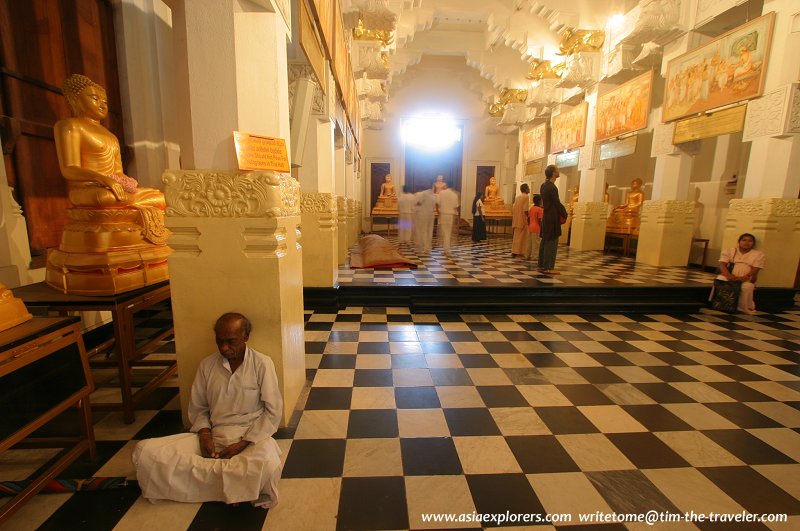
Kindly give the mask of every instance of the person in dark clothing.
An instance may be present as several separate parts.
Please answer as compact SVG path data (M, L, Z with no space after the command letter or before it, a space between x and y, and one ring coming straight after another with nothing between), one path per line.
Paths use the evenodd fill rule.
M478 191L472 205L473 224L472 237L473 242L478 242L487 239L486 233L484 205L482 201L483 197L483 192Z
M558 243L561 232L562 217L566 221L567 212L559 197L558 190L554 182L560 175L556 165L548 165L545 172L546 181L541 185L540 194L542 199L543 215L541 222L541 241L539 255L540 272L554 276L560 273L554 269Z

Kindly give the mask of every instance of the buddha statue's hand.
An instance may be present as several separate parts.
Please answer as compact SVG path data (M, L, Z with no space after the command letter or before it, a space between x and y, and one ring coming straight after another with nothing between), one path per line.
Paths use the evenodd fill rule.
M122 188L125 192L133 194L136 193L138 187L138 183L135 179L123 174L112 174L108 176L123 187Z

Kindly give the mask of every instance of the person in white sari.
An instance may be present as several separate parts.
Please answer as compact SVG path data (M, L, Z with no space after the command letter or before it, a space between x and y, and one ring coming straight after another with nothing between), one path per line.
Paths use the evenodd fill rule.
M193 383L188 413L192 425L189 433L144 440L137 444L132 457L143 497L152 501L165 499L182 502L221 501L227 503L251 502L256 506L268 508L278 503L277 483L281 475L280 450L272 436L279 427L282 409L282 402L274 365L271 359L246 345L252 326L247 318L237 313L227 313L219 318L214 328L219 351L201 361Z

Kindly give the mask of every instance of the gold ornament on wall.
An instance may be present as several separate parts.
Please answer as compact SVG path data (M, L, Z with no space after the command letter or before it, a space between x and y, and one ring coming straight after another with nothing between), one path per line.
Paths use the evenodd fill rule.
M488 110L489 114L494 117L502 116L505 109L509 104L519 103L523 103L527 100L528 92L526 89L510 89L506 88L501 91L497 100L489 105Z
M565 31L560 42L560 50L559 55L572 55L579 52L597 52L601 50L605 40L605 32L601 30L574 29Z
M365 40L380 41L384 47L393 44L394 35L392 31L369 29L365 27L363 19L359 18L357 25L352 31L354 40Z
M548 60L538 59L533 59L530 64L529 72L526 76L527 79L535 81L540 81L546 79L560 79L562 73L565 67L565 63L560 63L556 65L552 65L552 62Z

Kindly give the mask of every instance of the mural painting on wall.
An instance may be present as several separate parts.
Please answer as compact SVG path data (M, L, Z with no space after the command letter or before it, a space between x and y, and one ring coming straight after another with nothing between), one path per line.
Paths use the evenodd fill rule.
M666 122L685 116L760 96L763 92L773 28L775 13L771 12L734 29L668 62L662 121Z
M525 162L539 159L544 157L546 153L546 123L542 123L523 133L523 161Z
M551 141L551 153L556 153L575 148L584 146L586 139L586 125L588 108L588 104L584 101L579 105L566 112L564 112L552 118Z
M649 71L623 84L598 98L597 105L596 128L596 140L599 141L647 128L651 97L653 72Z
M333 44L333 29L332 25L333 19L333 0L312 0L312 4L316 12L319 22L323 40L328 51L332 56Z

